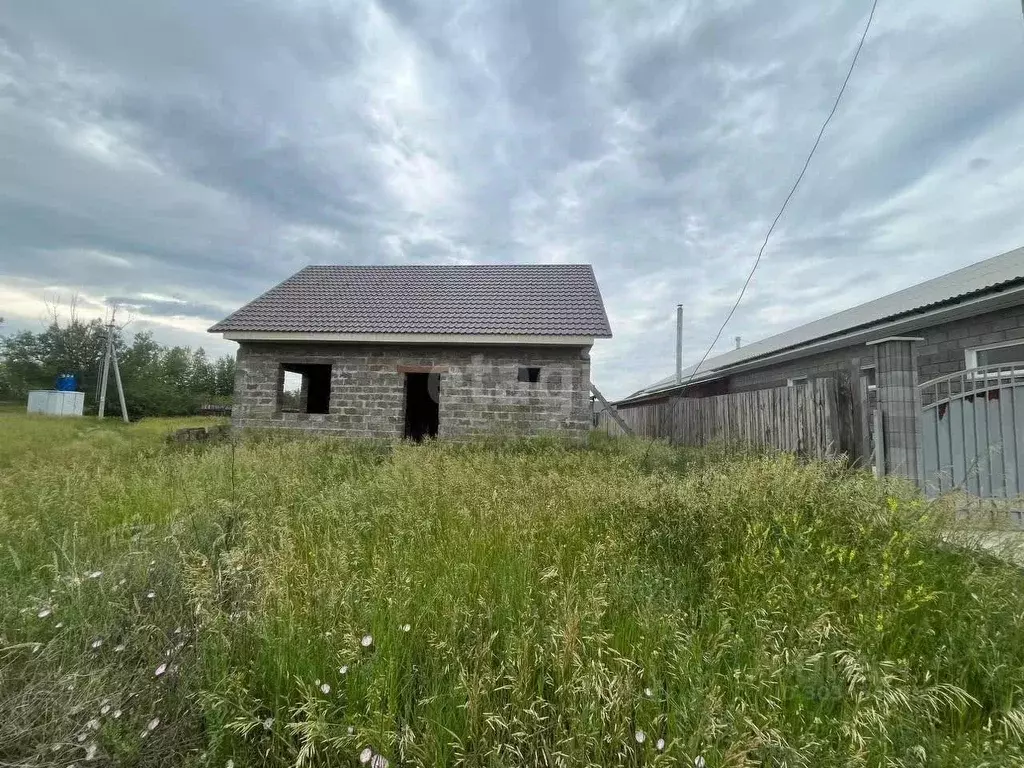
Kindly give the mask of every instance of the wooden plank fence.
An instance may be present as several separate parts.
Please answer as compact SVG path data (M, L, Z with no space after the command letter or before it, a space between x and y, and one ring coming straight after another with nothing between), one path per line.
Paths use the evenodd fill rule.
M856 448L848 428L850 402L835 379L814 379L799 387L785 387L701 398L673 397L620 408L617 413L639 437L666 439L675 444L700 447L713 443L739 444L755 448L781 450L815 458L823 458L845 452L850 453ZM611 434L622 434L622 430L609 415L601 413L597 426Z

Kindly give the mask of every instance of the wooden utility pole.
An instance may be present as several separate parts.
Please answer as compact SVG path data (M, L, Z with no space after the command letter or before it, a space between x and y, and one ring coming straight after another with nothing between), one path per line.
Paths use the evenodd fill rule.
M109 371L111 362L113 366L115 382L118 392L123 423L129 423L124 392L117 359L116 347L114 343L115 325L112 318L107 327L107 338L101 379L98 409L98 418L104 419Z

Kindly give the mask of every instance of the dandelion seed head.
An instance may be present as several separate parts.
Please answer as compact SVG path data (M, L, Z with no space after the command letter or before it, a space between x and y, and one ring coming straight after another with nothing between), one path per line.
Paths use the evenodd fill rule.
M371 634L367 634L362 637L361 642L362 647L367 648L373 645L373 638Z
M160 721L159 717L155 717L147 723L147 731L152 731L156 729L160 725Z
M367 747L362 750L359 756L360 763L365 765L366 763L370 762L373 756L373 752L371 748Z
M100 728L100 724L99 720L94 718L89 720L86 725L89 729L93 730L97 730Z
M98 751L98 747L96 743L91 743L87 746L85 759L88 761L94 760Z
M646 740L646 736L645 731L639 730L634 735L635 739L638 744L643 744Z
M157 678L161 676L167 671L167 664L162 662L156 669L154 674Z
M52 614L52 609L49 607L44 607L37 612L37 618L44 619L48 617Z
M663 738L659 738L656 743L656 747L658 751L660 751L664 750L665 746L665 741Z
M331 686L325 682L320 685L320 690L325 694L329 694L331 691Z
M262 724L264 729L268 731L272 729L274 722L274 717L267 717Z
M347 674L349 668L348 665L342 665L339 669L339 673L343 675Z

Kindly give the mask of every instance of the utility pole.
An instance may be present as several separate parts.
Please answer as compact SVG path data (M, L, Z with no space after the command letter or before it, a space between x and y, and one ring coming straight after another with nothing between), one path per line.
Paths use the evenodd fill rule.
M677 308L676 350L676 386L682 385L682 345L683 323L683 305L678 303Z
M112 361L115 381L118 392L123 423L129 423L123 386L118 365L116 349L114 342L115 326L112 317L107 326L107 338L102 371L98 409L98 418L104 419L109 370Z

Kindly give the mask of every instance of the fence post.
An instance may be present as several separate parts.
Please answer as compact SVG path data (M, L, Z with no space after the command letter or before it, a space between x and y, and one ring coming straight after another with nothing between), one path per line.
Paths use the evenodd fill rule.
M914 343L924 340L918 337L890 337L867 343L876 350L877 410L880 414L880 433L876 435L876 444L883 448L878 454L884 456L884 473L901 475L917 483L921 480L920 404L917 389L917 355Z

